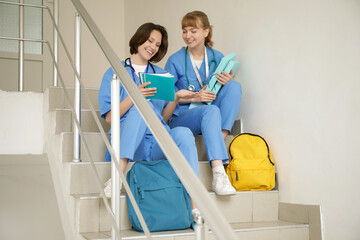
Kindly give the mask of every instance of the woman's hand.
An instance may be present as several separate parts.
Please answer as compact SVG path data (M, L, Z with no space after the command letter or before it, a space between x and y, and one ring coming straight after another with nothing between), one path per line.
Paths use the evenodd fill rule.
M184 89L182 89L175 93L175 101L179 101L181 100L186 101L191 99L195 97L197 93Z
M211 91L205 90L207 86L206 84L199 92L197 92L199 102L210 102L215 100L216 98L216 97L215 93Z
M147 86L151 84L151 82L148 82L144 83L138 86L139 90L140 90L144 97L153 96L154 96L157 91L157 88L144 88Z
M217 73L217 80L220 84L224 85L231 80L232 80L233 76L233 70L231 70L230 74L223 71L221 73Z

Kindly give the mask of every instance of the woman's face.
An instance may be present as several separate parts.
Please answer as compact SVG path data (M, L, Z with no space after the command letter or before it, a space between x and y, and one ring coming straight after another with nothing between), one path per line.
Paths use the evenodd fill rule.
M203 46L205 43L205 39L208 35L209 34L209 30L207 29L198 28L190 26L183 28L182 36L185 43L189 48L195 48L193 47Z
M142 58L147 61L148 61L158 52L159 48L161 45L162 35L159 31L155 30L153 30L150 35L147 41L145 41L142 45L138 46L138 53L140 56Z

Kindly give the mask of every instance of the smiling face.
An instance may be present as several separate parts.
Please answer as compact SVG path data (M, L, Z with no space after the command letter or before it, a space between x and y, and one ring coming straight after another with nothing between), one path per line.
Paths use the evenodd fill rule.
M138 46L137 53L136 52L137 58L142 63L148 64L146 63L158 52L161 45L162 35L159 31L155 30L153 30L150 34L149 38L142 44Z
M185 43L190 49L192 48L196 48L200 46L204 46L205 44L205 39L208 35L209 33L209 29L204 29L200 27L186 26L188 27L184 27L182 31L182 36Z

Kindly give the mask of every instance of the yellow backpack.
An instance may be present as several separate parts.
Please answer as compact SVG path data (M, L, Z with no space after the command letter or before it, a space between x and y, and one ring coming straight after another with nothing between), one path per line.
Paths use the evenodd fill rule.
M226 172L229 177L230 181L237 191L255 191L270 190L275 187L275 167L268 145L264 139L259 135L248 133L241 133L233 138L228 146L229 164L226 168Z

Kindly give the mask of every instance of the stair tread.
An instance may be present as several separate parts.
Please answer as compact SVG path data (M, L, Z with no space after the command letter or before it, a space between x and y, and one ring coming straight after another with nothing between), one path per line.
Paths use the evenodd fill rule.
M64 107L66 108L56 108L52 111L71 111L73 110L69 107ZM87 112L91 112L93 110L89 109L81 109L81 111ZM95 112L100 112L100 110L98 109L94 109Z
M49 89L63 91L63 87L61 86L49 86ZM99 89L98 88L84 87L86 88L82 88L82 90L86 89L84 90L97 91L98 93ZM65 88L68 90L74 90L74 87L68 86Z
M68 108L69 104L66 99L64 91L62 87L50 87L49 90L49 103L50 110L54 110L56 108ZM84 90L87 93L95 109L99 109L98 102L98 95L99 89L93 88L82 88L81 96L82 96L81 102L82 104L82 108L90 108L85 100L85 95ZM68 91L71 103L72 104L73 104L74 98L74 88L72 87L66 87L67 91Z
M307 228L310 226L307 224L290 222L278 220L279 221L257 222L233 223L230 224L232 228L233 228L235 232L254 231L260 231L277 229L300 228ZM173 231L169 231L157 232L151 233L152 237L179 236L189 236L194 235L193 229L188 229ZM144 239L146 238L144 234L133 230L122 230L121 233L122 239ZM89 240L100 239L109 239L111 235L111 232L99 232L97 233L83 233L81 234L84 238Z
M90 162L83 161L85 162L66 162L69 164L70 168L71 179L70 184L70 194L79 194L96 193L100 193L95 180L93 171ZM212 188L212 172L210 167L208 161L200 160L199 162L199 166L200 180L203 184L206 189L210 191ZM99 162L94 162L102 181L104 184L111 176L110 172L111 166L111 162L107 162L103 161L102 162L98 161ZM133 162L130 162L126 168L126 172L130 169ZM88 181L84 181L85 178Z
M68 162L68 164L77 165L77 164L82 165L90 165L91 163L92 162L88 162L82 161L84 162ZM94 161L94 164L106 164L110 165L112 163L110 162L100 162ZM209 164L207 160L199 160L199 164ZM130 162L127 164L131 164L135 162Z
M82 200L91 199L99 199L101 198L100 194L96 193L89 193L87 194L70 194L76 199ZM253 194L262 193L260 194L269 193L277 193L280 191L276 190L271 190L267 191L238 191L233 195L247 194L251 193ZM122 192L120 195L120 198L122 198L126 197L126 194ZM211 191L209 191L209 194L215 195L215 192Z

